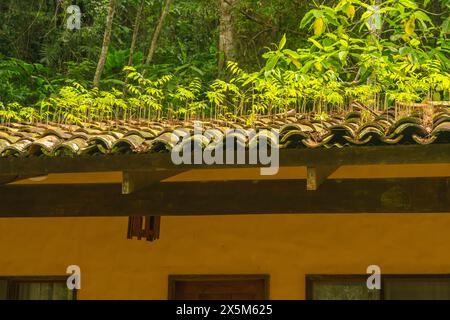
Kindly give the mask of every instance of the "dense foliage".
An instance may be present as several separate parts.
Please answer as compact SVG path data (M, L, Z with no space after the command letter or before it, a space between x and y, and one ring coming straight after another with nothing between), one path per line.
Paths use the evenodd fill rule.
M218 67L219 51L219 1L197 0L174 0L167 15L152 63L146 64L145 59L164 1L144 0L115 0L117 5L109 48L99 87L93 87L92 82L102 42L110 0L49 1L5 0L0 5L0 17L2 24L0 31L0 121L5 124L13 121L78 123L119 119L186 119L209 117L232 119L246 114L249 124L256 115L280 113L293 109L303 112L312 112L317 119L325 119L330 113L347 110L352 103L358 103L375 112L398 103L409 105L417 102L450 100L450 1L408 0L368 1L348 0L332 1L234 0L233 11L234 48L233 61L229 61L225 72ZM79 5L83 13L81 30L69 30L64 27L67 16L66 8L71 4ZM140 25L133 56L129 66L130 46L136 25L136 19Z

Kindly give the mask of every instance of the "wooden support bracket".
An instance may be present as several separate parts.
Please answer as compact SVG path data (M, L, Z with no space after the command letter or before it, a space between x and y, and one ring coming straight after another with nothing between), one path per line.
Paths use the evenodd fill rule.
M333 173L340 167L338 166L317 166L313 167L308 166L307 169L307 190L310 191L314 191L318 190L319 186Z
M172 176L177 175L183 171L163 170L160 171L124 171L122 179L122 194L130 194L152 185Z

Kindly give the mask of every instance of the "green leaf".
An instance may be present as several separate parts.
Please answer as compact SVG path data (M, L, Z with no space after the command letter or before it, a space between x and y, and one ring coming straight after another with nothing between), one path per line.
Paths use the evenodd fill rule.
M412 53L412 49L409 47L403 47L399 49L399 51L400 55L404 56L408 54L411 54Z
M278 62L280 57L277 55L273 55L275 56L270 57L267 62L265 67L266 71L270 71L270 70L274 69L274 68Z
M298 60L294 59L291 60L293 64L298 68L296 69L300 69L302 66L302 65Z
M284 34L279 44L279 50L282 50L286 44L287 38L286 39L286 34Z
M412 39L410 42L411 45L415 47L419 46L421 43L418 39Z
M337 35L332 33L326 33L325 35L329 38L335 41L339 40L338 39Z
M100 81L105 84L111 84L120 85L118 86L124 85L124 82L120 80L116 79L105 79Z
M446 19L443 23L441 29L442 27L442 32L445 33L450 33L450 17Z
M315 16L314 13L315 10L312 10L307 13L306 14L301 21L300 26L300 28L303 28L311 22Z
M204 72L198 68L194 66L190 66L190 69L194 71L200 75L200 76L204 76Z
M441 101L442 98L440 93L438 92L434 92L433 96L433 100L436 101Z
M450 68L450 60L446 55L441 52L437 52L436 55L438 58L438 59L442 61L442 63L446 65L446 68Z
M339 42L343 47L348 48L348 42L342 39L340 40L339 41Z
M417 9L418 6L417 5L414 1L410 0L400 0L399 3L404 6L411 9Z
M367 20L370 17L374 14L374 12L369 10L365 12L364 11L363 15L362 15L360 20L363 21Z
M302 67L300 71L303 73L307 73L311 68L314 63L314 61L312 60L307 62L306 62L303 67Z
M314 34L317 36L321 35L325 30L326 27L324 18L322 17L318 17L314 22L313 28L314 30Z
M343 61L345 61L348 55L348 51L340 51L338 55L340 60Z
M414 14L414 15L417 19L422 21L424 22L428 22L432 25L433 23L431 19L427 14L422 11L416 11Z
M287 55L292 58L296 59L300 59L301 58L300 54L299 54L295 51L289 49L285 49L284 51L283 49L283 53Z
M412 15L409 20L405 23L405 33L410 36L414 33L415 29L415 17L416 16Z
M347 8L346 13L347 17L351 19L352 20L353 20L356 13L356 9L355 6L351 5L350 4Z
M308 41L312 42L315 46L321 50L325 49L323 47L319 42L312 38L309 38Z

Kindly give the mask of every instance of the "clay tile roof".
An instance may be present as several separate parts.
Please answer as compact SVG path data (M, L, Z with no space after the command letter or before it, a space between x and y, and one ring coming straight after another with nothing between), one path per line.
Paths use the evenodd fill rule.
M203 148L210 148L220 143L226 144L224 140L228 129L235 129L232 138L241 145L249 146L257 143L259 136L249 137L250 128L262 133L265 129L271 129L279 134L279 148L337 148L376 145L423 144L450 144L450 112L448 108L436 108L426 121L419 111L399 118L393 110L388 110L379 115L373 115L368 118L363 116L363 112L353 111L343 115L329 117L327 120L318 120L312 115L290 113L271 117L263 116L256 119L251 126L247 125L247 118L238 118L234 121L212 119L200 122L202 126L202 135L194 135L195 121L155 121L149 122L125 121L86 124L82 126L55 124L20 124L0 125L0 157L73 156L81 155L168 152L177 145L182 146L188 143L198 144ZM190 139L178 144L182 138L188 135Z

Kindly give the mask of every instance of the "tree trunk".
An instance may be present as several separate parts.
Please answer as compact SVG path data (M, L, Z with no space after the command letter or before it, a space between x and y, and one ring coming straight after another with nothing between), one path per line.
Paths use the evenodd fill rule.
M141 2L137 12L135 21L134 26L134 27L130 49L130 54L128 62L128 66L131 66L133 63L133 57L136 45L138 34L139 34L140 22L141 17L145 1L146 0L141 0Z
M234 58L234 38L233 34L234 24L232 11L234 6L235 0L220 0L220 25L219 48L219 71L223 70L225 66L226 61Z
M170 7L172 0L166 0L165 4L162 10L157 26L153 35L150 48L146 59L145 64L149 65L152 62L155 51L156 51L157 43L163 24L166 17L169 12Z
M110 0L108 13L106 23L103 41L102 48L95 75L93 85L94 83L94 87L99 87L100 80L104 67L109 47L111 36L112 31L113 19L115 11L116 0Z

